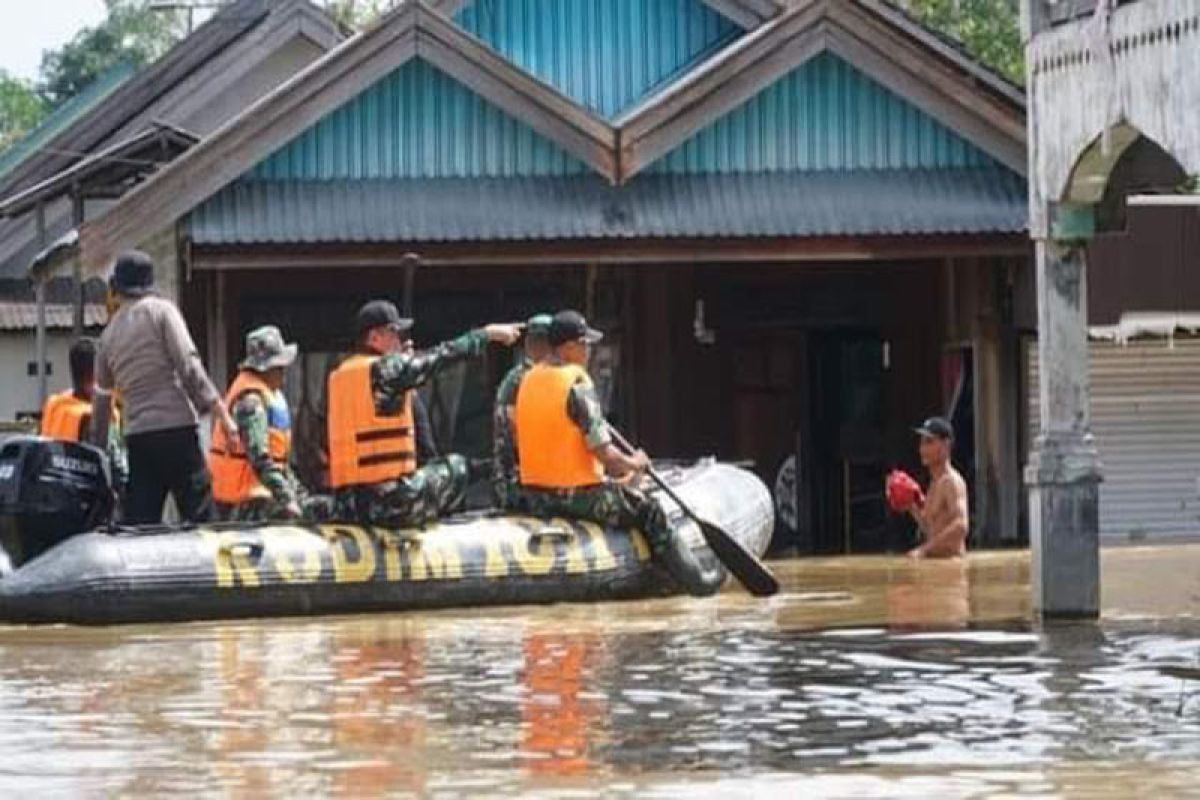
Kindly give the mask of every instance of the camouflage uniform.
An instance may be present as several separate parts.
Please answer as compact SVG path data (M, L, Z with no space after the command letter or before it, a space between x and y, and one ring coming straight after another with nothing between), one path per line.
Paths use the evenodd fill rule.
M532 365L532 361L526 356L506 374L498 389L494 406L492 480L493 498L497 507L503 509L515 508L519 498L519 482L516 447L512 422L509 415L511 407L515 405L521 381Z
M240 397L230 411L238 427L242 446L257 479L271 495L235 506L217 503L218 519L230 521L259 521L286 518L288 505L302 506L307 499L303 488L288 466L279 463L270 456L268 438L269 426L267 410L262 398L257 392L250 391Z
M637 488L607 481L600 486L573 490L540 490L525 486L519 489L517 503L521 510L536 516L563 516L588 520L607 526L622 528L638 528L646 535L656 556L670 544L672 533L666 514L658 503ZM568 400L568 414L584 433L588 446L594 451L612 443L612 437L595 389L578 382L571 390Z
M471 475L467 460L461 456L449 455L419 466L413 475L370 486L349 487L337 491L334 503L334 512L338 518L387 527L406 527L426 524L462 506ZM481 356L486 350L488 339L484 330L475 330L428 350L415 353L396 352L379 357L371 367L371 382L376 410L382 415L394 415L400 412L407 393L416 389L442 370L461 361Z

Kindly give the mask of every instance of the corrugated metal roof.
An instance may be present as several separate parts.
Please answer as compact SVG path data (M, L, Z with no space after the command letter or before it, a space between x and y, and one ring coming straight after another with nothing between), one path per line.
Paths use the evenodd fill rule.
M456 15L457 23L523 69L596 113L611 117L632 106L652 90L735 39L742 30L698 0L556 0L478 0Z
M27 158L38 152L57 136L107 98L133 76L136 70L132 64L120 63L106 72L73 97L65 102L24 138L0 154L0 179L4 179Z
M645 175L623 186L613 186L598 177L550 178L339 181L242 181L231 185L196 210L190 220L192 238L198 244L429 241L476 241L695 237L760 237L1016 233L1026 230L1026 185L1021 177L1001 168L939 169L716 175Z
M669 173L746 172L781 170L837 170L991 166L997 163L990 156L930 116L833 54L822 53L763 90L759 94L702 130L646 169L650 172Z
M427 62L415 60L400 67L275 152L249 173L254 178L281 179L349 179L466 177L470 176L565 175L588 173L591 168L530 128Z
M37 324L37 304L28 302L0 302L0 331L22 331L35 329ZM47 328L54 330L68 330L73 327L74 309L71 304L46 304ZM95 304L84 305L84 316L85 328L101 327L107 323L107 311L103 305Z

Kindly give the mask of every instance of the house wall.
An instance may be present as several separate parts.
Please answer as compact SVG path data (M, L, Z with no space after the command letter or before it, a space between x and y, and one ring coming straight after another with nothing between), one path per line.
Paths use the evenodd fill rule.
M38 396L38 379L36 374L29 375L29 364L36 364L35 339L33 331L0 331L0 374L5 378L0 383L0 421L13 421L20 415L39 413L41 409ZM51 393L70 387L70 381L67 355L72 339L69 332L51 331L47 337L47 356L50 367L48 383Z
M956 264L965 276L951 301L942 260L897 262L721 265L655 264L552 267L422 267L415 283L418 344L426 346L488 321L522 319L536 312L569 306L583 310L608 333L603 362L612 373L603 383L613 421L656 456L687 458L709 456L752 462L763 479L774 486L783 461L795 453L801 462L803 504L815 508L820 494L838 493L842 473L827 475L831 461L818 453L820 405L829 392L820 362L822 350L844 335L887 344L886 364L879 363L882 406L878 429L842 430L834 446L857 464L856 491L874 505L870 535L851 532L856 547L899 549L911 540L909 522L884 516L880 491L884 469L897 466L920 472L911 426L924 417L944 411L943 358L949 345L976 343L978 442L989 450L981 462L980 543L996 544L1016 537L1016 525L999 515L1014 516L1019 418L1015 375L1015 335L1001 342L995 307L1004 301L1010 265L998 260ZM403 303L402 274L398 269L292 269L282 281L279 271L196 273L183 298L191 323L209 342L209 363L237 364L245 331L265 323L278 324L305 352L304 374L293 381L293 402L306 408L298 426L306 437L321 437L324 371L352 346L350 322L359 303L378 295ZM511 362L512 355L494 347L479 364L452 371L441 390L444 411L452 408L455 419L438 421L444 447L485 455L488 449L492 391ZM786 542L807 553L842 543L840 531L806 530ZM697 338L697 301L704 301L704 327L715 339ZM964 321L965 334L949 324L948 306ZM213 337L215 319L223 320L223 348ZM993 446L1012 437L1011 447Z

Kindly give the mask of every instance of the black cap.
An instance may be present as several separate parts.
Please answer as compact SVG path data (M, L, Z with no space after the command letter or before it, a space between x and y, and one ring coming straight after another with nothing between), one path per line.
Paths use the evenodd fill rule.
M557 347L567 343L576 341L588 344L595 344L603 339L603 334L589 326L585 317L577 311L571 310L563 310L554 315L549 331L549 340L551 345Z
M409 331L413 325L413 320L401 317L395 304L386 300L372 300L363 305L356 314L356 329L360 335L378 327L389 327L396 331L401 333Z
M952 425L946 419L939 417L934 417L926 420L913 431L921 436L934 438L948 441L954 438Z
M139 251L130 251L120 255L116 261L108 284L114 293L130 297L141 297L153 292L154 284L154 262L148 255Z

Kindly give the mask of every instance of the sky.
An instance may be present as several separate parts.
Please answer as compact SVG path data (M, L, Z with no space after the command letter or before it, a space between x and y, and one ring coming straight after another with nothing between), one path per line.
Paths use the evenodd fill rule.
M72 38L77 31L84 27L95 24L104 18L104 0L0 0L0 68L24 79L34 79L37 75L43 51L59 46Z

